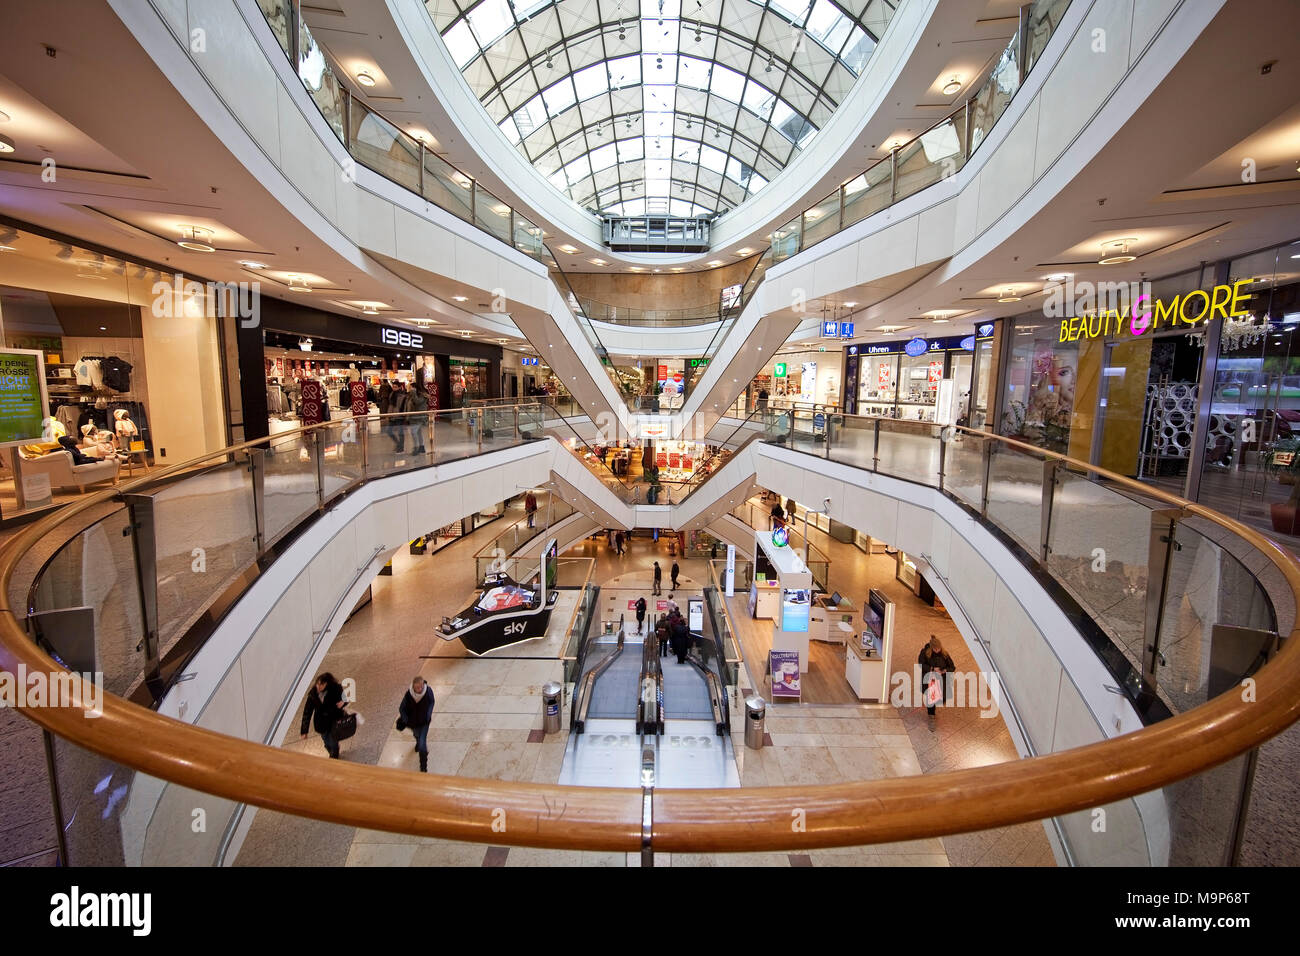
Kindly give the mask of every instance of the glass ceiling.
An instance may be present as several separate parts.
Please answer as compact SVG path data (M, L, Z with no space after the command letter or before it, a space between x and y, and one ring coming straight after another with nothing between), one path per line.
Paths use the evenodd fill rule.
M458 67L494 121L529 162L579 205L604 214L698 216L727 211L759 191L810 143L857 80L900 0L425 0L427 8Z

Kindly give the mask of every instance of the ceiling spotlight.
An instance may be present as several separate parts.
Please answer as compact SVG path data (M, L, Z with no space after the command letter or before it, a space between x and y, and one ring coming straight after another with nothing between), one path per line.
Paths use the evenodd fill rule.
M266 264L255 260L238 260L238 264L248 269L257 270L268 268Z
M1020 296L1016 295L1012 289L1006 289L997 300L1000 303L1010 303L1020 301Z
M457 302L466 302L468 297L463 296L452 296L453 300Z
M855 301L847 301L844 303L844 307L851 308L855 307L858 303Z
M370 73L363 71L356 74L356 81L362 86L368 88L373 88L376 84L376 80Z
M961 88L961 81L954 75L942 89L943 95L950 96L956 94Z
M209 253L215 251L214 247L205 240L213 235L211 230L193 226L183 227L182 239L177 240L177 245L188 250Z
M1044 281L1057 283L1062 282L1073 276L1073 273L1064 272L1062 273L1054 273L1043 277Z
M362 313L366 315L378 315L380 311L372 306L368 306L362 309Z
M305 279L297 275L289 275L287 278L289 292L311 293L312 289Z
M299 347L302 351L311 352L314 344L310 338L303 338L299 340Z
M1137 257L1129 252L1129 244L1138 240L1130 238L1103 244L1103 256L1098 260L1098 264L1105 265L1124 263L1134 261ZM1106 249L1112 250L1109 254L1104 253Z
M4 135L0 135L0 153L12 153L15 149L15 144L12 139Z

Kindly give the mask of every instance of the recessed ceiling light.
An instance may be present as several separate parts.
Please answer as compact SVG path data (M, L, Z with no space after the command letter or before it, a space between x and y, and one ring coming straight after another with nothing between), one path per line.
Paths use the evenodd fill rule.
M1003 293L997 300L1000 303L1010 303L1020 301L1020 296L1016 295L1012 289L1006 289Z
M578 252L578 248L570 244L565 244L558 246L559 250L568 254L573 254Z
M182 238L177 241L177 245L188 250L209 253L215 251L214 247L205 240L212 235L212 231L204 228L193 226L182 227L183 233Z
M739 256L746 256L751 255L754 251L752 248L746 247L738 250L735 254Z
M254 260L238 260L239 264L247 269L258 270L267 268L267 264Z
M844 306L848 308L852 308L859 304L855 301L849 301L844 303Z
M362 309L362 313L368 315L379 315L379 310L371 306L367 306Z
M107 327L105 326L101 326L100 325L99 330L103 331L107 331Z
M599 266L603 266L607 264L607 261L599 258L594 258L589 261L593 264Z
M943 88L943 94L949 96L956 94L961 88L961 81L954 75Z
M468 297L463 296L452 296L453 300L459 302L466 302Z
M1138 240L1130 238L1103 244L1103 250L1110 249L1111 253L1107 254L1103 251L1103 256L1098 260L1098 264L1105 265L1124 263L1134 261L1137 257L1129 252L1129 244Z
M291 275L287 277L289 291L295 292L308 293L312 292L312 288L301 276L295 275Z
M1067 279L1073 276L1073 273L1067 272L1048 274L1043 277L1044 281L1051 282L1063 282Z
M357 82L364 87L371 88L376 85L376 79L369 72L361 71L356 74Z
M939 318L931 320L933 324L947 324L951 320Z

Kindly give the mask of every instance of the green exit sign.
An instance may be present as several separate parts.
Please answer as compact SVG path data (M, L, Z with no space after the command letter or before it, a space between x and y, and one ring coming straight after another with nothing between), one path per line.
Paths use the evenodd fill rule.
M787 377L787 364L783 362L775 363L774 372L774 377L780 378Z

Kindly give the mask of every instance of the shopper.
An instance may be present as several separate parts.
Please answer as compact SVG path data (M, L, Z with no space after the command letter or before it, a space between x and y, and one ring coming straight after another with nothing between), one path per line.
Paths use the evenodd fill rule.
M662 569L656 560L653 566L653 586L652 595L662 595Z
M676 615L671 621L671 633L672 649L677 658L679 664L684 664L690 647L690 635L687 623L680 615Z
M339 759L339 743L333 736L334 725L343 715L345 704L342 685L328 671L318 677L313 689L308 693L301 723L300 733L303 740L307 738L309 725L320 735L330 758Z
M524 503L527 519L528 528L535 528L535 516L537 509L537 500L535 495L531 489L525 495Z
M955 672L955 666L951 658L943 649L940 641L937 636L932 634L928 643L922 647L918 660L922 676L921 688L928 714L932 717L936 717L935 706L946 698L946 674Z
M402 382L398 381L393 383L389 404L390 415L398 415L403 416L408 410L409 397ZM394 444L394 453L403 454L405 450L406 428L407 420L403 417L389 419L390 425L389 432Z
M399 732L408 729L413 732L415 739L415 749L419 756L419 772L427 772L428 751L427 746L427 735L431 720L435 702L434 693L422 676L417 675L413 679L399 706L399 716L396 722L396 728Z
M758 410L763 413L767 410L769 399L769 394L766 389L760 389L758 396Z
M787 497L785 505L785 517L788 522L793 523L796 521L796 504L793 498Z
M639 597L635 605L637 621L637 634L644 634L644 624L647 607L647 603L643 597Z
M390 405L392 390L391 386L387 379L383 379L378 390L378 398L377 405L381 415L388 414Z
M785 514L778 497L770 512L770 531L784 526L785 520Z
M616 554L620 556L624 554L624 543L625 539L622 530L615 533Z
M675 592L678 588L680 567L675 560L670 568L671 584L671 591Z

